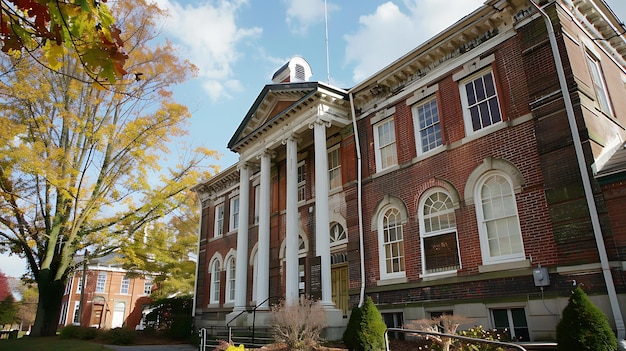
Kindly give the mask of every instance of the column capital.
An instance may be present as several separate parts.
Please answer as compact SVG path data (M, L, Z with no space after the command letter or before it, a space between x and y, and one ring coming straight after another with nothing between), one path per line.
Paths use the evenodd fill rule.
M269 149L265 149L256 155L256 159L259 160L264 156L268 156L270 159L275 157L276 156L276 152L273 150Z
M286 145L288 141L294 141L297 143L298 143L302 140L301 139L298 134L297 134L293 132L290 132L283 138L282 143L284 145Z
M309 123L309 129L314 129L315 125L324 125L328 128L331 127L332 123L332 121L326 117L324 116L317 116L313 121Z

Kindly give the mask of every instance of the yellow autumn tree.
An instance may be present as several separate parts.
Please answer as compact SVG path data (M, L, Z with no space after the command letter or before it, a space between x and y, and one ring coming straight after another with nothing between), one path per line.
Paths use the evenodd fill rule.
M89 257L106 254L120 247L124 240L154 221L166 217L183 203L187 188L215 169L204 164L216 154L206 149L191 150L182 143L190 115L186 107L174 101L171 87L195 75L195 66L177 56L170 42L159 37L158 24L165 14L153 4L140 0L116 2L111 11L122 31L123 47L128 56L126 63L130 76L104 89L98 84L90 81L80 58L72 52L62 55L63 64L58 72L42 69L35 59L1 60L0 100L0 250L9 251L26 259L39 291L38 309L31 336L55 335L66 279L76 266L75 256L87 252ZM176 149L185 151L183 156L172 155L168 147L176 143Z

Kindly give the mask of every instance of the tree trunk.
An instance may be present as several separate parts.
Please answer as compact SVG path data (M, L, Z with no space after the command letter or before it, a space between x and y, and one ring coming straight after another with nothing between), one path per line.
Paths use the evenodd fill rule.
M40 271L37 281L39 292L38 306L35 321L31 331L31 336L52 336L56 335L59 319L62 299L64 291L64 286L63 282L58 280L50 281L54 275L49 269Z

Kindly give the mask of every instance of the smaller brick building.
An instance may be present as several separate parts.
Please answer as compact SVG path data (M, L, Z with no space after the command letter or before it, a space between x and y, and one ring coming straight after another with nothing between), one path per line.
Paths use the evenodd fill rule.
M152 301L149 296L153 288L153 282L150 278L136 277L131 278L127 276L127 272L115 260L115 254L90 260L83 270L79 269L68 279L62 301L59 323L59 328L70 325L79 325L92 327L100 329L108 329L120 327L135 329L140 325L143 311L147 308ZM82 280L84 271L86 279Z

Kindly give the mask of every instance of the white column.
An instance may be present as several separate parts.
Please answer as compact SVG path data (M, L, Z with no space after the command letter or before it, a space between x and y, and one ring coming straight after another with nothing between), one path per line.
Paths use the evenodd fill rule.
M326 144L326 128L331 124L319 118L310 126L314 131L315 167L315 193L316 209L315 213L316 243L316 255L320 257L321 261L321 281L322 295L321 304L327 306L332 306L332 285L331 276L329 214L329 191L328 158Z
M282 142L286 145L286 237L286 247L285 251L286 273L286 280L285 284L286 288L286 303L289 304L297 303L299 294L298 289L299 278L298 273L298 249L299 237L298 218L297 169L297 139L293 136L291 136Z
M257 261L257 276L255 277L257 285L256 299L257 303L262 303L261 307L267 307L268 303L267 299L269 296L269 281L270 231L270 189L271 171L270 167L271 155L269 152L265 152L260 156L261 160L260 190L259 213L258 244Z
M248 252L248 241L250 192L249 169L247 163L243 162L239 166L240 175L239 214L237 240L237 246L235 279L236 283L234 307L233 311L244 311L246 306L247 284Z

